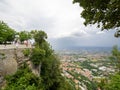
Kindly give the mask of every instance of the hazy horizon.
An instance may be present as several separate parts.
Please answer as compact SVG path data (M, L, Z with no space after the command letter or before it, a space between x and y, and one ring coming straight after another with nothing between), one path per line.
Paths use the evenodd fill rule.
M83 50L88 51L94 51L92 50L99 51L107 51L111 52L114 46L113 47L109 47L99 46L77 46L73 47L68 47L54 48L54 47L52 48L56 51L63 51L65 50L72 51L70 50L77 51ZM120 50L120 47L117 48Z

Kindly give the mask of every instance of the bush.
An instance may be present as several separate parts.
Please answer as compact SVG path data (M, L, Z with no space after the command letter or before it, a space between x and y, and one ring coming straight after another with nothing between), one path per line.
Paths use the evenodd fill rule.
M41 88L40 84L41 86L41 81L40 77L35 76L28 67L27 65L23 65L14 75L8 76L5 77L7 84L7 85L4 90L38 90Z
M42 62L45 55L45 50L38 48L34 48L31 54L30 60L31 60L34 65L39 65L40 63L41 62Z
M23 50L23 52L24 56L28 57L30 54L30 49L27 49Z

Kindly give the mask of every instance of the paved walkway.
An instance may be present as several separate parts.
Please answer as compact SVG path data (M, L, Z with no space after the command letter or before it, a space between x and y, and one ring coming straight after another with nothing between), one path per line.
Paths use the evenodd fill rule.
M9 49L20 48L31 48L30 44L28 47L26 47L26 45L17 45L19 46L13 45L5 45L7 46L3 45L0 45L0 49Z

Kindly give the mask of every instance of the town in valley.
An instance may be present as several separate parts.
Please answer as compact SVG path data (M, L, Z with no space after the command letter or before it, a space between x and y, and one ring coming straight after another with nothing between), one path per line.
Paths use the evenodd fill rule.
M100 49L100 48L98 49L89 49L91 50L87 49L70 50L65 50L57 51L57 53L59 56L61 64L62 75L65 76L66 79L70 82L74 89L72 90L95 90L97 88L99 90L98 83L103 79L108 77L109 75L114 74L114 73L116 70L115 63L110 59L111 55L111 50Z

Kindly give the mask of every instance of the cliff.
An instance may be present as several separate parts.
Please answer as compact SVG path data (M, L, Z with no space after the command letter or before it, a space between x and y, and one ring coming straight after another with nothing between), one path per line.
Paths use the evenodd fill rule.
M4 84L4 76L14 74L22 63L23 61L24 63L25 58L22 52L24 50L22 48L18 49L20 48L16 49L0 49L0 86Z
M25 57L23 53L23 50L25 50L25 48L14 48L12 49L0 49L0 86L4 84L4 76L14 74L17 70L23 63L24 62L26 62L27 63L29 67L35 75L39 76L38 69L39 68L34 67L34 66L29 59L30 58Z

